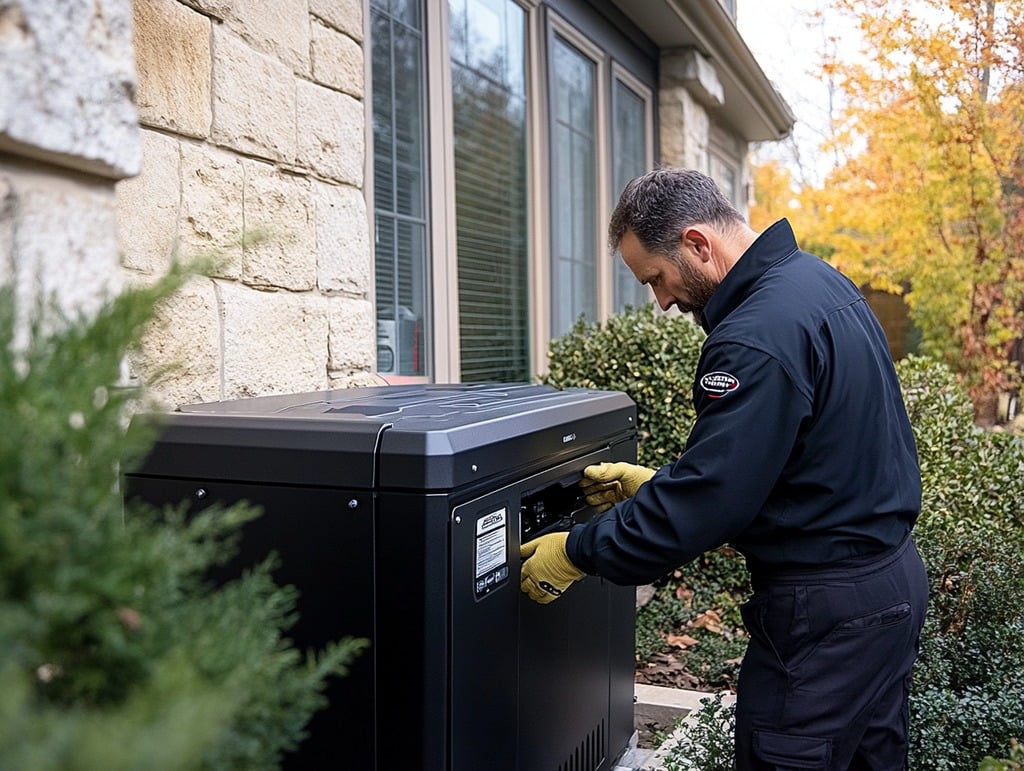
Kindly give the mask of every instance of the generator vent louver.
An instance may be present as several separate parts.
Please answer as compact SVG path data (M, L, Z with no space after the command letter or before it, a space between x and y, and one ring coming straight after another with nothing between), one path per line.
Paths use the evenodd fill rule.
M605 723L601 720L579 744L569 758L559 765L557 771L600 771L605 760L604 748L605 744Z

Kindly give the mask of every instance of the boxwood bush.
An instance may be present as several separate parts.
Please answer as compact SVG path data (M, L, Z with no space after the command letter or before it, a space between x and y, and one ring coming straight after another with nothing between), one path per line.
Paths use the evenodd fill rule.
M623 391L637 403L639 441L638 463L655 468L671 462L681 453L695 417L692 401L693 379L705 333L687 317L662 315L649 304L612 317L602 326L579 319L570 332L552 342L549 351L549 371L541 381L559 388L580 387Z
M1024 573L1019 566L1024 538L1024 442L1013 434L983 429L974 424L971 402L952 371L942 364L922 357L909 357L896 364L918 447L923 480L923 506L915 537L929 574L932 593L911 695L911 768L927 771L970 769L1008 754L1024 732ZM580 386L624 391L638 404L639 462L654 467L671 461L683 448L694 418L690 397L704 332L686 318L661 315L648 306L629 310L601 325L578 322L570 332L550 345L550 372L542 380L558 387ZM638 667L667 645L667 635L685 633L698 640L683 657L692 674L702 676L709 691L732 684L729 663L746 644L737 609L750 591L741 558L723 548L681 567L658 583L654 598L637 612ZM696 625L711 609L721 624ZM717 651L720 661L708 661L708 651Z
M911 356L897 364L917 442L922 471L923 507L915 537L928 570L931 589L930 604L914 678L911 705L911 768L938 771L973 768L985 757L1007 754L1012 739L1024 737L1024 589L1024 575L1019 566L1024 537L1021 502L1024 498L1024 442L1014 435L983 429L974 424L972 405L951 370L930 360Z

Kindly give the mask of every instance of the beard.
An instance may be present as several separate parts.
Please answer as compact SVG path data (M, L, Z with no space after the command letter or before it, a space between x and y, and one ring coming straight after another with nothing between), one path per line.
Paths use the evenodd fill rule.
M712 296L718 287L718 283L699 271L676 252L668 257L678 269L682 285L686 287L690 298L688 303L676 302L677 306L681 312L700 316Z

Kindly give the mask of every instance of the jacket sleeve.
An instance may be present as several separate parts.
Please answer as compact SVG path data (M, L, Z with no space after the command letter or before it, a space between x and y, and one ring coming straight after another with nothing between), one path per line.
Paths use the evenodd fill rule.
M663 467L632 497L571 530L566 546L569 559L583 571L623 585L647 584L741 534L757 518L791 455L802 423L811 415L811 396L774 357L742 345L728 342L703 351L693 392L697 417L683 453L674 463Z

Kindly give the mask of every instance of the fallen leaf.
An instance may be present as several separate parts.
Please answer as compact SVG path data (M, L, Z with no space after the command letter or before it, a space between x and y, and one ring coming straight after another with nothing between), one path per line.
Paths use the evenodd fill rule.
M688 635L678 635L670 634L666 636L666 641L669 645L685 649L697 644L698 640Z
M703 628L712 633L721 635L723 631L722 620L718 612L714 610L709 610L700 614L688 625L693 628Z
M675 598L685 603L686 607L690 607L694 593L693 590L687 588L684 586L680 585L676 587L675 594Z

